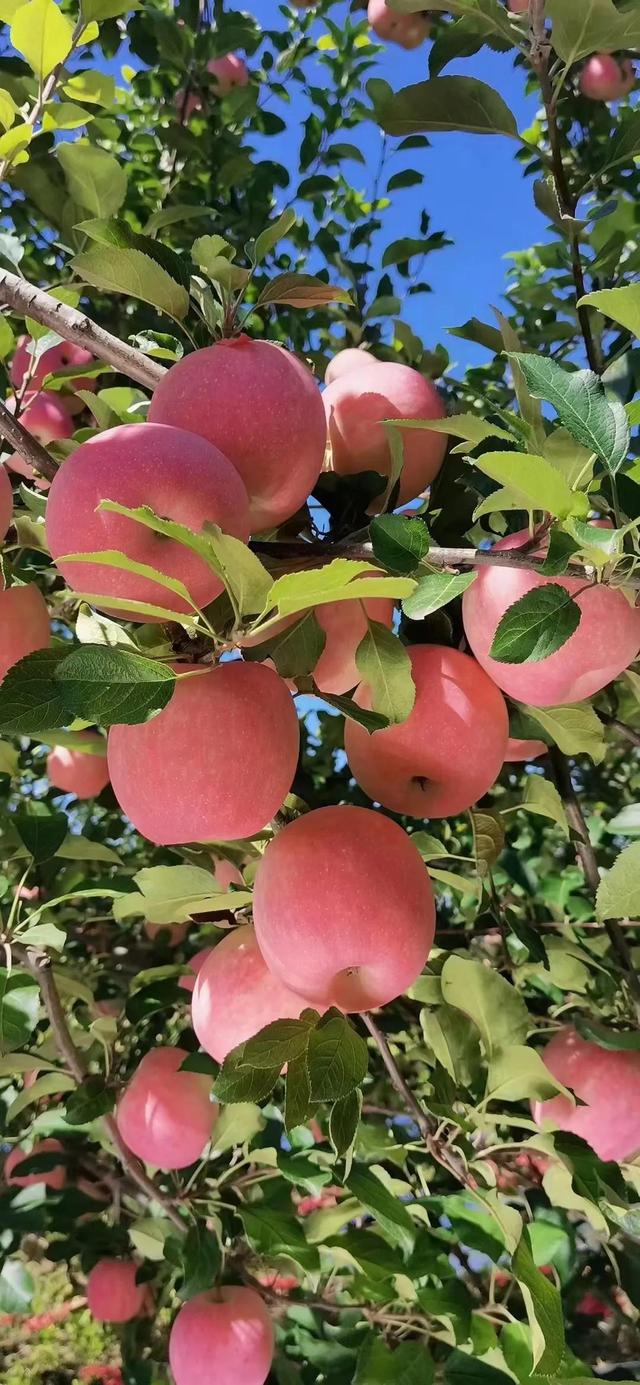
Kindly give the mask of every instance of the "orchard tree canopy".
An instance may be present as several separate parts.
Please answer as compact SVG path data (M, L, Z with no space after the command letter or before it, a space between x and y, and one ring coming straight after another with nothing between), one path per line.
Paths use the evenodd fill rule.
M640 447L640 116L633 58L640 50L640 0L380 0L271 6L268 22L215 0L0 0L0 370L2 589L0 593L0 1146L0 1372L6 1385L316 1385L509 1385L640 1379ZM540 243L510 254L502 306L453 326L448 347L428 335L430 267L457 249L429 215L429 157L454 134L482 161L490 139L503 142L537 209ZM93 1348L29 1365L22 1327L42 1304L47 1279ZM537 113L525 129L503 93L473 75L489 53ZM509 198L487 186L494 219L509 228ZM451 157L450 186L464 199L464 177ZM461 338L481 364L456 365Z

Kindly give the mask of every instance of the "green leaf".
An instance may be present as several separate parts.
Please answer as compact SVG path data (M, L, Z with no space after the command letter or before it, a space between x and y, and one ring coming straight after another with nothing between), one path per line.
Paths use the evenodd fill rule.
M39 80L47 77L57 65L64 62L72 47L73 26L54 0L32 0L27 4L22 6L16 11L11 27L11 43L24 57Z
M7 1110L6 1115L7 1124L11 1123L25 1110L31 1105L35 1104L47 1096L56 1095L72 1090L75 1086L75 1081L69 1074L50 1071L35 1080L30 1086L23 1089L11 1103Z
M423 1009L420 1014L420 1021L426 1045L436 1060L456 1083L465 1087L471 1087L478 1072L480 1057L480 1049L476 1026L456 1009L442 1002L435 1010Z
M83 233L101 245L111 248L140 251L164 269L173 281L188 291L190 284L190 275L189 270L182 257L161 242L133 231L126 220L115 217L98 217L78 223L76 230Z
M556 52L568 66L595 52L615 53L620 50L635 49L640 46L640 18L634 5L619 11L612 0L587 0L579 6L567 4L565 0L547 0L546 12L553 25L553 45Z
M286 1131L290 1131L307 1121L312 1111L310 1080L306 1054L306 1050L291 1061L287 1066L284 1117Z
M626 458L629 448L629 427L623 404L608 401L601 379L591 370L569 371L547 357L542 358L528 353L508 351L509 359L516 362L524 374L529 390L535 398L545 400L553 406L561 421L574 438L601 459L612 473L616 472Z
M592 1017L586 1014L576 1014L572 1021L576 1029L584 1038L596 1043L600 1047L608 1051L627 1051L636 1052L640 1051L640 1032L636 1031L627 1032L608 1028Z
M185 288L171 277L161 265L139 250L101 247L96 246L75 257L71 265L78 277L97 288L135 298L150 304L177 321L184 319L189 308L189 297ZM109 207L108 212L103 208L101 214L106 215L120 207L122 201L117 201L117 205ZM69 145L60 145L58 149L78 147Z
M0 1272L0 1312L10 1314L17 1314L24 1315L31 1305L35 1289L34 1279L22 1262L16 1258L7 1258L4 1263Z
M352 1169L345 1185L376 1219L384 1236L391 1245L399 1248L406 1255L410 1254L415 1243L416 1229L404 1205L391 1194L377 1176L368 1170L359 1167Z
M208 1292L217 1281L222 1263L222 1254L216 1235L201 1222L190 1227L185 1238L179 1242L179 1262L183 1277L179 1292L181 1300L187 1300L203 1292Z
M67 655L64 649L41 649L20 660L9 669L0 686L0 731L10 735L25 735L36 736L47 728L65 725L67 718L66 709L54 677L57 666Z
M68 826L66 815L61 812L31 812L26 809L15 812L11 818L24 845L36 864L46 861L55 855L67 836Z
M85 140L58 143L56 155L62 167L72 200L97 218L109 217L118 212L125 199L127 191L127 176L125 168L108 152ZM101 260L105 253L91 250L84 256L78 257L90 265L94 259ZM81 269L78 274L93 282ZM97 287L110 287L108 282Z
M415 702L416 691L412 675L410 658L406 648L392 631L375 621L369 620L367 632L357 648L355 657L357 669L369 691L373 710L386 717L391 724L404 722L410 714Z
M142 9L142 3L138 0L82 0L81 9L83 19L87 24L93 21L101 22L106 19L118 17Z
M356 1089L333 1103L330 1114L329 1123L329 1135L332 1145L337 1157L347 1157L352 1149L356 1139L362 1108L362 1091Z
M474 854L478 875L482 877L488 874L497 861L505 844L505 830L503 821L499 813L486 810L472 809L470 815L472 825Z
M447 958L442 973L442 993L445 1001L468 1016L476 1025L480 1032L487 1055L491 1057L499 1050L512 1045L525 1043L528 1030L528 1012L523 997L497 972L489 969L481 962L453 955Z
M88 1076L67 1101L65 1113L67 1123L71 1125L84 1125L92 1122L107 1114L113 1109L115 1098L114 1092L106 1087L103 1078L98 1076Z
M329 694L315 689L316 695L324 702L337 709L340 713L354 721L370 732L381 729L389 725L388 718L380 714L361 707L351 698L345 695Z
M552 1076L538 1052L529 1046L514 1045L498 1051L491 1061L487 1078L487 1099L507 1102L538 1099L543 1100L562 1094L573 1103L571 1093Z
M565 588L553 582L542 587L534 589L508 607L499 621L489 655L502 663L517 663L535 662L545 659L562 647L578 628L581 618L581 609Z
M553 743L557 744L564 754L575 757L581 754L589 754L596 764L601 762L605 754L605 745L602 725L592 707L584 703L544 709L527 705L523 706L523 711L543 728Z
M308 1036L307 1060L310 1082L311 1100L321 1102L335 1102L347 1097L363 1082L368 1070L368 1052L366 1043L345 1016L336 1015L313 1029Z
M605 316L629 329L636 338L640 338L640 284L631 284L624 287L593 292L586 295L580 300L578 306L593 306Z
M423 619L445 606L465 591L476 580L477 572L455 574L447 573L431 573L419 579L415 591L402 602L403 613L413 620Z
M484 135L499 134L517 138L517 127L514 116L497 92L485 83L469 77L441 77L407 87L395 94L389 89L381 93L376 84L369 82L367 89L373 103L376 117L383 130L392 135L404 135L419 132L460 131Z
M302 308L312 308L330 302L339 302L351 305L351 297L346 290L332 286L313 275L293 273L285 273L277 276L261 290L255 306L260 307L271 304L282 304Z
M529 1232L525 1226L518 1248L512 1257L512 1268L521 1289L531 1330L534 1366L542 1375L553 1375L559 1370L565 1351L564 1324L562 1302L558 1290L536 1267L533 1257Z
M69 716L78 716L106 727L115 724L141 724L163 709L172 697L176 681L176 674L167 666L124 649L97 645L83 645L72 652L57 666L54 676Z
M193 915L204 912L225 911L244 907L252 901L250 892L240 889L227 892L220 889L210 871L198 866L183 865L146 867L133 876L138 891L123 893L115 902L113 913L118 923L129 917L142 916L152 922L167 926L176 922L185 922Z
M37 1024L40 1006L40 989L31 977L14 969L9 973L6 968L0 968L0 1055L22 1047L27 1043Z
M284 616L334 601L358 599L363 600L380 597L402 598L408 596L415 588L414 579L403 577L371 576L371 564L363 561L339 558L320 568L287 574L279 578L272 584L265 603L265 610L275 608L279 616Z
M447 1385L513 1385L513 1376L481 1360L474 1358L461 1350L455 1349L447 1358L444 1369L444 1380Z
M271 1067L258 1068L247 1066L244 1056L244 1045L239 1045L225 1058L222 1068L214 1084L213 1092L218 1101L224 1104L241 1103L259 1103L264 1101L271 1093L279 1077L282 1065L277 1063Z
M63 88L64 93L72 99L85 104L95 104L105 106L112 106L115 96L115 81L113 77L96 70L87 69L81 72L76 73L65 81ZM127 5L127 9L133 9L136 5Z
M94 119L95 113L88 111L73 103L61 102L50 102L45 108L41 127L44 132L55 130L80 128Z
M562 530L554 526L550 533L548 549L540 569L545 575L552 576L564 575L568 570L571 557L579 550L579 546L571 536Z
M527 777L522 807L538 815L553 821L558 825L568 838L569 828L565 810L557 789L548 779L532 774Z
M326 644L326 636L317 619L314 612L310 611L294 624L281 631L270 640L266 640L254 647L245 648L243 654L245 660L262 662L267 658L272 659L279 674L284 678L295 678L311 674L315 668Z
M413 573L429 549L430 540L427 526L421 519L400 515L390 514L377 517L371 521L370 533L374 557L390 571L404 575Z
M596 897L596 913L598 920L629 918L636 919L640 910L640 841L625 848L616 858L612 866L601 880Z
M297 214L292 208L284 211L259 234L253 244L249 243L247 250L249 257L255 265L262 263L276 246L280 240L285 238L295 225L297 221Z
M411 1342L403 1343L394 1350L387 1346L383 1338L370 1333L366 1336L358 1355L356 1373L353 1379L353 1385L430 1385L434 1377L432 1360L421 1343Z
M263 1027L257 1034L240 1045L243 1065L261 1069L268 1069L276 1065L279 1070L287 1063L307 1053L313 1020L301 1019L279 1019ZM239 1052L235 1048L232 1053Z
M515 497L522 500L522 506L528 510L544 510L559 518L563 519L571 515L586 517L589 511L589 504L586 496L571 489L561 472L543 456L503 451L486 453L470 460L472 465L503 486Z
M237 1103L232 1106L223 1108L220 1112L214 1128L211 1149L212 1155L225 1153L229 1150L241 1146L246 1146L264 1129L266 1121L258 1106L253 1103ZM183 1063L181 1070L186 1070Z

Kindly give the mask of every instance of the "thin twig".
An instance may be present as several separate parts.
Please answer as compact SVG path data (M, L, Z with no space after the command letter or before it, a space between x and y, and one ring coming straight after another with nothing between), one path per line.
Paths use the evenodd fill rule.
M598 715L603 722L614 730L632 745L640 748L640 733L614 716L605 712L599 711Z
M392 1055L387 1041L370 1012L362 1012L362 1019L370 1035L376 1044L393 1085L419 1129L428 1151L436 1161L466 1187L473 1189L477 1186L474 1179L467 1169L461 1157L444 1141L438 1137L438 1122L421 1107L405 1081Z
M121 341L96 323L82 312L58 301L48 293L5 269L0 269L0 301L24 316L28 316L54 331L60 336L90 350L98 358L130 378L151 389L155 388L167 373L166 368L133 347Z
M33 470L50 481L54 479L57 471L56 464L42 445L32 434L28 432L14 415L10 413L5 404L0 401L0 436L12 445L23 460L31 466Z

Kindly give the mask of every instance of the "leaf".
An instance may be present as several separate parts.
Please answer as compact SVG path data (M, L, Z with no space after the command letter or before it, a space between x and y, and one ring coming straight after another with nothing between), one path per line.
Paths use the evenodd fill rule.
M631 284L624 287L593 292L586 295L579 301L578 306L593 306L605 316L627 328L636 338L640 337L640 284Z
M636 919L640 910L640 842L627 846L616 858L612 866L600 881L596 899L596 915L599 921L610 919Z
M252 262L257 265L264 261L281 239L285 238L295 225L297 221L297 213L290 208L284 211L257 236L254 243L247 248L247 252Z
M189 305L189 297L185 288L179 284L154 260L139 250L101 247L96 246L73 258L72 267L79 278L98 288L133 297L150 304L179 322L186 316ZM118 201L117 205L101 212L104 216L118 209L122 202ZM78 146L60 145L60 149Z
M470 813L473 835L473 846L478 874L481 878L489 873L492 867L497 861L505 844L505 831L503 822L499 813L476 809L471 809Z
M481 962L452 955L447 958L442 971L442 994L446 1002L465 1013L476 1025L480 1032L487 1055L491 1058L498 1050L517 1044L525 1044L528 1028L528 1012L523 998L500 974L487 968Z
M535 398L546 400L556 411L561 421L574 438L598 456L612 473L616 472L626 458L629 448L629 426L622 403L608 401L601 379L591 370L569 371L547 357L543 358L527 353L508 351L509 359L516 362L524 374L529 389Z
M356 1139L362 1108L362 1093L358 1088L333 1103L330 1113L329 1124L329 1135L331 1143L337 1157L346 1157L352 1149Z
M214 1128L211 1149L211 1155L226 1153L230 1149L247 1145L265 1128L266 1120L258 1106L252 1103L237 1103L230 1107L223 1108L220 1112ZM185 1070L184 1063L181 1070Z
M469 77L439 77L407 87L394 95L389 88L381 94L376 84L369 82L367 89L373 103L376 117L383 130L392 135L402 135L420 132L460 131L478 134L501 134L517 139L517 127L514 116L497 92L485 83Z
M10 735L35 735L51 726L62 726L67 719L66 710L54 678L55 670L60 661L67 657L65 650L59 648L43 649L26 656L11 667L0 684L0 731Z
M412 675L411 661L407 650L396 635L385 626L369 619L367 632L357 648L355 656L357 669L369 691L373 710L386 717L391 724L404 722L410 714L415 702L416 691Z
M169 703L175 687L176 675L170 667L126 650L100 645L84 645L70 653L57 667L54 676L69 716L78 716L106 727L115 724L140 724L159 712Z
M310 1093L312 1101L333 1102L347 1098L365 1079L368 1069L368 1052L366 1043L345 1016L334 1016L325 1023L321 1023L310 1032L308 1037L307 1060L310 1083Z
M0 1312L10 1314L24 1314L31 1305L35 1289L33 1277L22 1262L16 1258L7 1258L4 1263L0 1272Z
M441 1002L435 1010L423 1009L420 1014L420 1021L426 1044L436 1060L456 1083L469 1088L477 1075L480 1059L480 1049L476 1025L461 1015L461 1011Z
M262 289L254 306L258 308L270 304L283 304L295 307L310 308L332 302L351 304L351 297L346 290L329 285L323 280L313 275L293 273L285 273L277 276Z
M531 1047L523 1045L512 1045L497 1052L490 1064L487 1079L487 1100L506 1102L538 1099L543 1100L562 1094L574 1104L571 1093L550 1073L539 1053Z
M107 74L96 70L87 69L76 73L65 81L63 88L65 95L84 104L94 104L106 106L113 105L115 94L115 79ZM137 7L133 4L126 6L128 10Z
M571 1019L575 1027L582 1036L608 1051L627 1051L636 1052L640 1051L640 1032L634 1031L629 1032L609 1029L597 1020L586 1014L577 1014Z
M536 1267L533 1257L529 1232L525 1226L520 1242L512 1259L512 1270L518 1280L525 1304L531 1332L534 1366L542 1375L553 1375L559 1370L565 1351L564 1324L562 1302L558 1290Z
M6 1115L7 1124L11 1123L29 1106L38 1102L44 1097L59 1094L71 1090L75 1087L75 1081L69 1074L58 1072L49 1072L36 1079L29 1087L25 1087L11 1103L7 1110Z
M554 582L534 589L508 607L499 621L489 655L500 662L518 664L546 659L564 645L577 630L581 619L581 609L565 588Z
M374 557L390 571L404 575L413 573L429 549L430 540L427 527L421 519L400 515L390 514L376 517L371 522L370 533Z
M544 510L559 518L563 519L571 515L586 517L589 511L589 503L585 495L571 490L563 475L552 463L542 456L503 451L484 453L476 458L470 459L472 465L500 484L507 487L510 493L523 502L523 507L530 511Z
M214 1233L204 1223L197 1223L190 1227L185 1238L179 1242L179 1261L183 1276L179 1291L180 1298L184 1301L204 1292L209 1292L218 1279L222 1263L222 1255L219 1243Z
M461 574L439 573L431 573L419 579L415 591L402 602L403 613L413 620L423 619L445 606L465 591L476 580L477 572L459 573Z
M265 610L275 608L280 617L339 600L367 599L379 597L401 598L409 595L415 588L414 579L403 577L371 576L371 562L338 558L323 567L285 575L277 579L272 585L265 601Z
M244 1045L240 1045L225 1058L222 1068L215 1081L213 1091L217 1100L224 1104L241 1103L259 1103L265 1101L272 1091L280 1075L282 1064L275 1064L271 1067L257 1068L247 1066L244 1059Z
M109 217L117 213L125 200L127 189L127 176L125 168L108 152L86 140L58 143L56 155L62 167L70 195L80 208L84 208L96 217ZM91 250L79 258L91 265L96 258L102 260L105 251L98 252ZM109 287L108 282L97 286ZM84 276L84 271L77 271Z
M12 817L12 821L24 845L36 864L42 863L55 855L67 836L68 826L66 815L62 812L35 813L26 809L16 811Z
M351 698L345 695L329 694L314 688L316 696L336 709L345 716L350 718L370 732L384 728L389 725L388 718L377 713L361 707Z
M538 815L553 821L560 827L565 835L569 837L569 827L564 806L557 789L550 781L539 775L530 774L527 778L524 797L522 807Z
M345 1185L376 1219L384 1236L391 1245L399 1248L406 1255L410 1254L415 1243L416 1229L406 1209L387 1189L377 1176L368 1170L359 1167L351 1170Z
M284 1120L286 1130L290 1131L303 1124L307 1121L312 1111L310 1080L306 1054L306 1050L297 1057L293 1058L287 1067L285 1097Z
M579 550L579 546L571 536L557 527L553 527L550 534L548 549L543 562L540 567L540 571L549 576L556 576L565 574L569 567L571 557Z
M553 45L557 54L568 65L595 52L612 53L627 49L637 49L640 45L640 18L634 5L619 11L611 0L586 0L578 6L567 4L565 0L547 0L546 12L553 25Z
M14 969L9 973L6 968L0 968L0 1055L22 1047L27 1043L37 1024L40 1006L40 991L36 983L28 976Z
M277 1065L279 1072L284 1065L306 1054L313 1022L302 1019L279 1019L261 1028L259 1032L239 1046L243 1065L259 1069L268 1069ZM231 1053L238 1053L239 1049L234 1049Z
M596 764L601 762L605 754L603 727L592 707L584 703L574 705L570 704L558 707L542 708L525 705L523 711L543 728L549 738L568 756L575 757L581 754L589 754Z
M114 1092L106 1087L103 1078L98 1076L88 1076L84 1081L67 1100L65 1114L67 1123L72 1126L88 1124L107 1114L113 1109L115 1098Z
M387 1346L382 1336L369 1333L360 1348L353 1385L430 1385L434 1378L432 1361L424 1346L415 1342L403 1343L394 1350Z
M166 926L176 922L185 922L191 917L199 913L245 907L251 900L250 892L239 889L228 892L221 890L211 872L201 867L182 865L147 867L137 872L133 878L138 890L120 895L114 906L114 916L118 922L128 918L142 915L150 921Z
M16 774L18 768L19 758L19 753L16 747L5 741L0 741L0 774L6 774L12 777Z
M250 661L254 659L261 662L268 658L272 659L279 674L284 678L295 678L311 674L315 668L326 644L326 636L317 619L314 612L310 611L294 624L289 626L269 640L265 640L254 648L250 647L244 649L242 656Z
M60 64L64 62L72 47L73 26L54 0L30 0L27 4L22 6L16 11L11 27L11 44L23 55L38 78L45 78Z
M463 1351L455 1349L448 1356L445 1364L443 1379L447 1385L513 1385L513 1376L481 1360L474 1358Z

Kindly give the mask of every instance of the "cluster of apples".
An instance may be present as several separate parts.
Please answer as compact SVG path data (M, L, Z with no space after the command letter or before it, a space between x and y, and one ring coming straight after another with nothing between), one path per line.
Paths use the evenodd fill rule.
M635 86L636 74L633 62L629 59L620 60L609 53L598 53L589 58L580 72L579 83L580 90L585 97L595 101L611 102L624 99ZM528 14L530 9L530 0L507 0L508 9L514 14L523 15Z
M426 14L418 12L404 14L390 7L385 0L369 0L367 11L369 23L374 33L380 38L396 44L406 50L416 49L424 42L430 31L431 26Z

